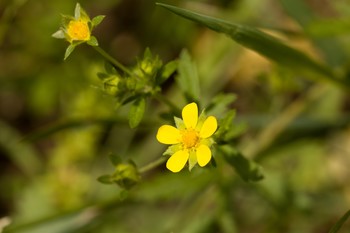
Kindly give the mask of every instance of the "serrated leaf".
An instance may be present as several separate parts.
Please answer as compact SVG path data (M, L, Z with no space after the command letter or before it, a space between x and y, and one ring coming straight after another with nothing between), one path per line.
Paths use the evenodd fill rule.
M132 105L129 112L129 126L132 128L134 128L138 126L142 119L145 111L146 103L145 99L144 98L140 98L136 100Z
M121 163L122 161L121 157L113 153L110 153L108 156L111 163L115 166Z
M100 15L95 17L94 17L91 22L93 27L95 27L99 25L103 20L105 17L105 15Z
M98 46L98 42L96 38L97 37L91 36L89 41L87 41L87 44L93 46Z
M235 41L243 46L252 50L279 64L283 65L293 70L297 70L299 72L304 72L308 77L319 78L339 84L346 85L345 82L337 78L333 70L326 66L317 62L302 52L283 43L278 39L257 29L243 25L230 23L223 20L203 15L187 10L165 4L157 3L157 5L161 6L180 16L201 24L217 32L226 34Z
M346 222L350 215L350 210L348 211L342 216L332 228L329 232L330 233L335 233L339 232L339 231L345 222Z
M67 59L74 50L76 46L77 45L71 44L67 47L67 48L65 52L64 59L65 61Z
M98 176L97 181L99 181L100 183L107 184L112 184L114 183L111 175L103 175L99 177Z
M227 146L221 146L220 145L219 150L223 155L225 159L236 171L244 181L249 182L256 182L262 180L264 177L260 166L251 160L249 160L242 155L241 153L230 146L226 145Z
M198 103L200 92L199 80L198 76L197 69L190 56L190 55L187 50L183 50L180 55L179 63L178 66L178 70L179 74L176 79L181 89L185 94L186 97L189 102L193 101Z

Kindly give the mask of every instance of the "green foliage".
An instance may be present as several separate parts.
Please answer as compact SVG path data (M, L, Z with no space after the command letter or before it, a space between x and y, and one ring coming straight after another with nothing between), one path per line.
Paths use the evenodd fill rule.
M329 232L330 233L335 233L339 232L339 231L345 222L346 222L350 215L350 210L346 212L338 221L332 228Z
M312 72L312 77L318 77L338 84L347 85L341 80L340 80L330 68L313 60L304 53L285 44L276 38L257 29L243 25L230 23L222 20L207 16L169 5L159 3L157 4L183 17L201 24L215 31L226 34L238 43L274 61L291 69L296 69L300 72L303 71Z
M178 66L178 70L179 74L176 79L188 102L195 101L193 102L197 102L200 98L200 92L199 79L196 66L195 65L191 59L191 58L187 50L183 50L180 55L180 58Z
M131 107L130 111L129 112L129 124L131 128L136 128L140 123L142 119L145 112L146 106L146 101L144 98L140 98L136 100L135 100Z
M291 233L328 231L332 233L348 232L349 226L347 207L349 194L349 121L348 90L322 80L348 86L350 46L348 21L350 14L346 1L324 1L320 4L301 0L283 0L272 3L264 1L199 1L191 4L181 0L176 4L194 11L189 11L167 5L161 5L198 23L194 24L162 8L153 6L145 1L84 1L84 9L78 3L72 16L62 16L60 28L51 36L68 41L65 59L74 51L74 59L62 63L65 45L47 36L58 28L60 12L69 12L75 7L69 0L53 1L48 4L43 0L31 1L0 1L0 44L3 57L0 61L0 176L0 231L5 233L18 232L79 232L83 233L132 232L212 232L225 233L232 232ZM157 141L157 129L164 125L175 125L180 130L179 139L168 135L171 140L183 140L186 126L182 118L182 108L194 100L201 110L198 128L202 127L207 115L217 118L217 131L211 136L200 140L210 147L212 159L205 167L196 166L194 153L191 158L191 171L184 169L175 174L167 170L166 164L170 156L184 148L183 143L171 144L167 148ZM104 12L108 14L107 20L95 35L93 30L104 21L105 16L89 17L88 12ZM76 19L76 30L68 36L67 26ZM188 138L196 140L200 131ZM82 43L90 45L74 49Z
M223 155L225 159L237 172L244 181L249 182L254 182L262 180L264 177L261 167L259 165L252 161L247 159L238 151L229 146L220 146L218 150Z

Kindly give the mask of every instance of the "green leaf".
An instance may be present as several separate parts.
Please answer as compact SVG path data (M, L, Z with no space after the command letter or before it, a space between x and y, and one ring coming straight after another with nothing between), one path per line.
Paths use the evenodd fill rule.
M264 177L262 173L261 168L259 165L252 161L244 157L241 153L230 146L226 145L227 146L222 146L218 147L220 152L222 153L225 159L236 171L244 181L249 182L254 182L262 180Z
M98 46L98 42L96 38L97 37L91 36L89 41L87 41L87 45L88 44L92 46Z
M97 181L99 181L100 183L107 184L111 184L115 183L113 181L113 179L111 175L103 175L99 177L98 176Z
M177 60L173 60L162 67L160 74L157 76L156 83L159 85L163 83L175 72L178 67L178 62Z
M220 122L219 126L220 126L218 130L215 135L218 139L218 143L220 140L224 140L225 138L226 133L231 129L233 122L233 120L236 115L236 111L234 110L230 110Z
M341 80L337 79L333 71L328 67L315 61L302 52L283 43L278 39L257 29L243 25L230 23L219 19L199 14L183 9L165 4L157 3L157 5L161 6L183 17L203 25L217 32L226 34L239 44L256 52L279 64L283 65L293 70L302 71L306 74L315 77L315 73L319 78L337 83L344 84Z
M350 210L348 211L343 215L341 219L338 220L338 221L332 228L329 232L330 233L337 233L341 228L345 222L346 222L350 215Z
M92 26L93 28L97 26L102 22L105 17L104 15L100 15L95 17L92 19Z
M186 97L189 102L194 101L194 102L198 102L200 93L199 80L198 76L197 69L190 56L187 50L183 50L180 55L179 65L178 66L178 70L179 74L176 79L181 89L185 94Z
M111 63L106 61L104 64L105 72L106 70L107 74L118 74L117 70L115 68Z
M65 61L67 59L74 50L76 46L77 45L70 44L67 48L65 52L64 59Z
M115 166L121 163L122 161L121 157L113 153L110 153L108 157L109 157L110 162Z
M143 98L138 98L133 104L129 112L129 124L131 128L134 128L138 126L142 119L145 111L146 103L145 99Z
M234 101L235 101L237 97L235 94L229 93L220 93L214 97L210 104L206 109L206 111L212 113L210 114L219 115L223 115Z

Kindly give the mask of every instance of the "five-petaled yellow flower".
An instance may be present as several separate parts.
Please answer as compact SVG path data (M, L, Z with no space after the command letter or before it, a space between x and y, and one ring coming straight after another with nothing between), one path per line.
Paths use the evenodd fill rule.
M210 148L214 141L211 137L215 132L217 128L217 119L213 116L205 117L203 112L198 118L198 108L196 103L190 103L183 108L182 113L182 119L175 117L176 128L170 125L164 125L159 128L156 136L158 141L164 144L171 145L164 154L171 155L166 164L166 167L173 172L178 172L183 169L187 162L188 161L190 171L197 163L202 167L208 164L211 159L212 155Z

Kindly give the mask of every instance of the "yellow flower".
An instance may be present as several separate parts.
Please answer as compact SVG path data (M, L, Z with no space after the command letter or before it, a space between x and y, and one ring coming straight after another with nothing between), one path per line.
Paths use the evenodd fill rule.
M88 23L89 21L87 20L80 19L76 20L71 20L68 25L67 27L66 34L67 40L71 43L74 41L89 41L91 33L90 30Z
M171 156L166 163L166 167L173 172L179 172L185 166L188 160L190 171L197 163L202 167L208 164L211 159L212 155L210 147L214 142L211 137L217 129L217 119L213 116L205 117L203 112L198 118L198 108L196 103L190 103L183 108L182 113L182 119L175 117L176 128L170 125L164 125L159 128L156 137L159 142L164 144L171 145L164 154L170 154Z
M98 46L98 42L96 38L91 34L93 29L102 22L105 16L101 15L95 17L91 20L90 18L83 8L81 8L77 2L74 13L74 17L72 16L62 15L62 25L59 30L52 34L53 38L64 39L70 43L66 50L64 60L72 53L76 46L82 43L86 43L92 46Z

